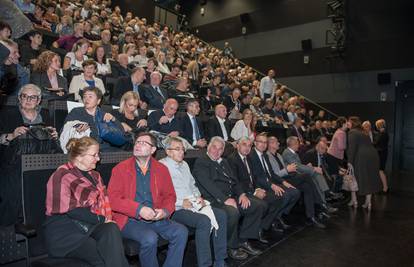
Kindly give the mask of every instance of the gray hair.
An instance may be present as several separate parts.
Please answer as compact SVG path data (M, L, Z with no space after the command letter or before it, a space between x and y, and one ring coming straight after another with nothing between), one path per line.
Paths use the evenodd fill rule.
M175 142L183 144L183 142L180 138L174 137L169 137L164 141L165 149L165 150L170 149L172 144L173 143Z
M158 71L153 71L150 76L151 79L154 75L159 75L160 79L162 79L162 74Z
M32 89L32 90L36 91L37 95L41 98L38 99L41 99L42 93L41 89L36 85L34 84L27 84L23 86L19 89L18 93L18 97L20 97L23 92L24 91L28 89Z
M298 137L294 136L289 136L286 140L287 146L290 147L293 143L294 142L298 141Z
M251 144L252 142L249 137L245 136L244 136L242 137L241 138L237 140L237 144L239 144L244 141L249 141Z
M212 144L216 142L220 142L224 147L225 145L225 141L222 137L218 136L213 136L215 137L212 137L208 145L207 149L209 149L212 145Z

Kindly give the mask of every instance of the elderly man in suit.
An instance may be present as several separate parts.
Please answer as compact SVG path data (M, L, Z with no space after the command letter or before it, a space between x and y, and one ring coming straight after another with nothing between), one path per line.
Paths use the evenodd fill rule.
M299 148L299 142L298 138L294 136L289 136L286 141L288 147L283 151L282 156L285 163L289 164L296 163L298 173L304 173L310 175L312 179L315 184L323 204L322 203L322 207L329 213L337 211L337 208L334 208L327 205L325 196L325 192L329 190L328 184L323 176L323 172L321 168L302 164L301 160L297 152Z
M320 196L319 196L314 184L310 178L308 174L299 174L297 171L297 164L293 163L286 165L281 155L277 152L280 144L276 136L272 136L268 138L268 146L267 153L272 170L279 176L286 180L300 190L304 195L304 199L305 211L307 219L307 224L312 225L319 228L325 228L325 226L315 218L315 203L323 204L322 203Z
M275 202L281 202L281 206L272 217L270 215L267 223L272 224L277 219L275 226L280 232L290 227L282 220L282 215L287 215L294 206L300 197L300 191L291 184L274 173L271 167L268 156L266 153L267 145L267 133L261 133L256 136L254 143L255 146L250 153L249 156L253 166L252 171L253 176L258 185L265 190L267 196L263 199L270 205L276 205Z
M145 70L141 67L135 67L131 72L131 76L121 77L116 82L113 94L112 100L114 105L119 105L121 99L124 93L131 91L137 92L141 99L143 98L145 88L144 88L143 84L142 84L145 78Z
M178 108L178 104L176 100L171 98L166 101L162 110L158 110L151 112L148 118L148 125L151 130L157 131L164 134L175 137L179 136L181 131L180 123L177 117L175 116Z
M231 125L230 121L226 119L227 115L227 107L222 104L220 104L215 107L215 114L212 118L211 117L207 123L207 135L209 139L210 139L215 136L219 136L223 138L225 141L229 141L229 142L233 141L230 135L231 131Z
M189 99L186 104L186 113L180 119L181 129L182 133L182 137L186 139L192 146L202 148L206 147L207 143L205 139L204 131L203 129L201 120L197 117L200 111L200 106L198 100L194 99Z
M225 143L223 138L217 136L212 138L207 148L207 153L203 156L197 159L194 165L193 174L196 179L197 184L203 197L209 201L213 207L221 208L227 213L227 231L229 252L229 256L239 260L247 258L247 254L256 255L261 254L260 250L253 248L248 241L250 239L259 239L259 234L261 221L264 211L263 207L255 198L251 198L243 189L238 179L234 174L227 160L221 157L224 151Z
M165 102L168 98L168 94L166 90L160 87L160 83L162 79L162 75L159 71L155 71L151 73L150 78L150 85L144 90L142 98L148 105L149 110L150 109L162 109Z
M263 230L269 230L279 211L282 207L283 202L277 198L272 196L275 194L267 194L266 190L262 189L257 185L252 173L253 165L248 155L251 153L252 141L247 137L242 137L237 142L237 150L228 157L228 160L234 173L239 180L240 184L248 195L250 197L257 199L259 204L263 205L265 211L262 221L261 230L259 237L259 241L267 245L268 241L263 236Z

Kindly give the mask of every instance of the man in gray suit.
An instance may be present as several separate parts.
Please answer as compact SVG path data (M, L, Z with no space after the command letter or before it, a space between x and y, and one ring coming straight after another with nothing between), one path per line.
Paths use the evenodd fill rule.
M293 163L286 165L281 155L277 152L280 144L276 136L269 136L268 139L268 146L267 153L271 166L271 167L276 174L284 179L301 191L304 195L304 201L305 209L307 220L307 225L312 225L318 228L325 228L325 225L318 221L315 217L315 204L323 205L322 200L319 195L315 185L309 175L305 173L301 174L297 173L297 164Z
M299 148L299 139L295 136L291 136L287 138L287 148L283 151L282 155L283 159L286 164L296 164L296 169L299 174L308 174L312 179L316 186L316 188L322 201L322 205L329 213L337 211L337 208L329 207L326 202L325 196L325 192L329 191L329 187L323 175L323 170L319 167L314 167L302 164L302 163L297 152Z

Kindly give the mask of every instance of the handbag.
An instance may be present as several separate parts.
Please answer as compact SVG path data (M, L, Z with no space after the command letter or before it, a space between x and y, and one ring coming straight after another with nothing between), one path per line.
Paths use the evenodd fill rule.
M342 187L343 190L348 191L354 192L358 191L358 185L354 174L354 170L352 165L350 166L349 166L346 173L343 178L343 182Z
M97 120L97 126L99 133L99 137L103 140L115 146L120 146L124 145L127 141L127 139L125 135L124 130L117 126L114 122L110 121L111 122L104 122L102 112L98 109L96 116Z

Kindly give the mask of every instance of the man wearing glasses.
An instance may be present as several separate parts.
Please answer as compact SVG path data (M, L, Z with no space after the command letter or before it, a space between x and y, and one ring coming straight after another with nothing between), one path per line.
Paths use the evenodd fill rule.
M157 258L157 248L159 236L169 241L167 257L163 265L166 267L177 267L182 266L183 255L187 240L188 232L186 227L168 219L175 210L176 196L170 174L166 167L151 156L156 150L156 139L151 133L143 132L137 135L133 151L134 156L116 165L113 169L108 188L108 192L114 214L114 219L119 226L124 237L138 242L140 249L139 257L141 266L146 267L155 267L159 266Z
M226 238L227 232L227 220L226 213L221 209L210 206L208 201L203 199L199 190L195 184L195 180L191 173L188 165L184 160L185 149L181 140L177 138L171 137L167 142L166 155L168 156L159 161L167 166L171 175L177 198L175 205L176 209L172 217L172 219L187 226L195 228L195 236L197 257L198 267L205 267L213 266L212 256L210 242L211 238L214 248L214 267L225 267L225 263L227 244Z

